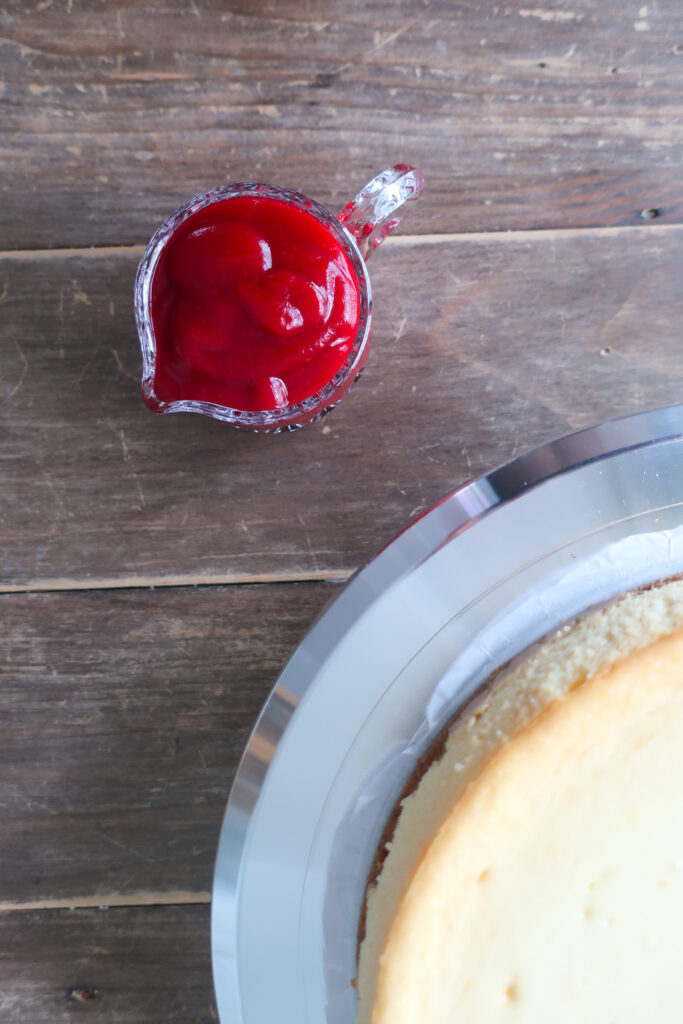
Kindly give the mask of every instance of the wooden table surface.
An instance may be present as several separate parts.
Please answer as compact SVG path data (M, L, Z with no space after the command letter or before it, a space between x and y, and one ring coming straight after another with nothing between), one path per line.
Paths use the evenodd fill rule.
M212 866L223 810L238 758L258 710L290 653L343 580L413 518L462 482L526 448L606 418L677 402L683 395L682 317L683 199L683 10L673 0L372 0L167 0L143 5L131 0L9 0L0 14L0 419L0 799L0 1021L55 1024L89 1016L105 1024L215 1021L208 943ZM255 178L297 188L337 210L377 171L398 161L421 165L427 182L424 198L371 262L375 301L374 349L363 380L341 407L320 423L281 437L241 434L203 416L151 416L139 398L140 359L131 301L136 264L153 229L185 198L221 182Z

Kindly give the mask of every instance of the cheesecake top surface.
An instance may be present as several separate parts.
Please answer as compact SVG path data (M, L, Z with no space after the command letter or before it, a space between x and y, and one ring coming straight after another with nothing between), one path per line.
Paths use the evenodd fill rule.
M372 1018L373 1024L524 1021L539 1022L678 1021L683 1000L680 923L683 918L683 633L679 632L628 657L554 705L500 749L452 811L423 856L392 925L381 960Z
M672 967L683 902L683 723L683 583L678 581L634 595L565 629L519 666L513 668L476 711L456 723L439 763L432 766L404 805L388 856L389 875L368 893L368 930L359 963L360 1021L399 1024L404 1021L487 1021L603 1020L634 1021L656 1011L658 1020L673 1020L683 997L683 980Z

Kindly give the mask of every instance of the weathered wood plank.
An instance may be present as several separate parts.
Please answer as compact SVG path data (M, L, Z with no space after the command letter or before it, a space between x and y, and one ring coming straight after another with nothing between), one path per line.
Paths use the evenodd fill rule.
M321 423L287 436L248 435L197 415L152 416L139 399L139 354L130 303L137 255L99 253L90 257L0 259L0 294L4 294L0 327L0 476L0 587L168 579L223 580L341 575L362 563L416 515L464 480L521 450L592 422L680 400L683 389L681 346L683 227L550 232L388 243L372 260L376 312L374 350L363 380L343 404Z
M129 0L92 4L84 0L16 0L3 11L0 45L2 67L0 158L0 248L143 242L172 209L191 195L226 180L267 180L298 188L337 209L377 170L400 160L422 164L429 186L419 212L412 215L411 231L475 230L636 223L644 208L657 208L665 220L680 220L683 207L683 31L678 0L629 5L613 0L553 0L538 7L523 0L477 0L348 4L343 0L269 0L265 3L169 0L163 4L141 5Z
M0 1018L4 1024L70 1024L75 1019L95 1019L101 1024L159 1024L165 1022L204 1024L217 1021L212 985L209 938L209 910L206 906L29 912L0 915Z
M0 911L10 906L206 900L210 892L216 845L229 789L240 755L261 706L286 660L321 609L339 588L321 583L238 587L215 587L0 596L0 808Z

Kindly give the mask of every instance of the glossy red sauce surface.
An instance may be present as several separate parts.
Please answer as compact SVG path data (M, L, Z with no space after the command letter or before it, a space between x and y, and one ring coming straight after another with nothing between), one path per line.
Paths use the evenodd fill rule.
M157 349L154 391L162 403L191 398L243 410L277 409L303 400L329 382L345 361L357 332L359 320L359 295L356 276L339 241L313 215L282 200L265 197L238 197L218 201L192 215L172 234L159 259L152 282L151 311Z

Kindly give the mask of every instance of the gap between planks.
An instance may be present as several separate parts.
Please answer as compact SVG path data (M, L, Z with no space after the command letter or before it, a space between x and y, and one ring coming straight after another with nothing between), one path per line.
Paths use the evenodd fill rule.
M600 237L618 236L627 233L641 233L650 235L655 231L674 231L683 229L682 223L651 223L643 224L562 228L510 229L500 231L435 233L429 234L402 234L388 237L383 244L391 247L407 245L414 246L462 241L551 241L556 239L575 238L585 235ZM35 259L62 259L72 257L93 257L120 255L142 256L145 251L145 245L129 245L37 249L0 250L0 259L28 260Z
M24 584L0 584L0 595L22 593L127 589L149 589L173 587L190 587L256 584L277 584L311 582L346 582L356 570L320 570L312 571L253 574L195 575L125 576L113 579L99 578L80 580L61 578L32 580Z
M103 893L98 895L61 899L28 901L16 903L0 902L0 916L11 913L44 910L109 909L109 908L190 905L205 905L211 903L211 892L205 891L194 892L183 890L173 890L166 893L162 893L142 891L124 895L116 893Z

